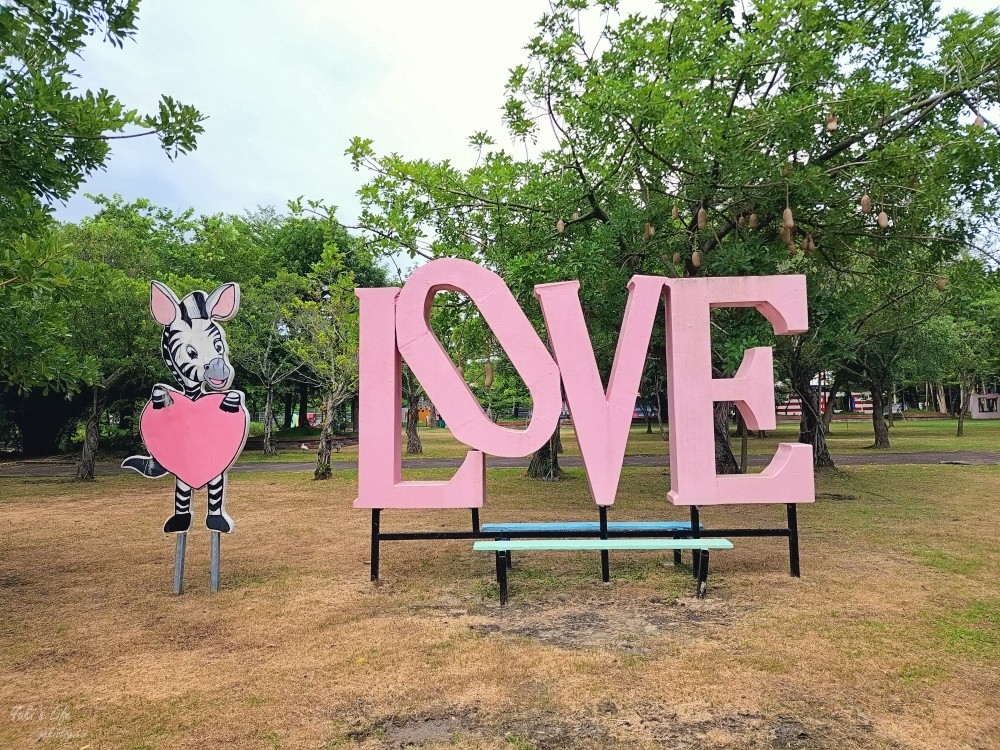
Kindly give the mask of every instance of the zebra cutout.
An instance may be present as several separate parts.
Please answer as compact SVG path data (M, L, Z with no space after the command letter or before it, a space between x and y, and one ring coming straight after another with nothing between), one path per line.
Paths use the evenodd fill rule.
M159 383L155 385L140 419L141 434L150 456L131 456L121 464L149 478L159 478L171 473L175 475L174 514L162 526L165 533L183 535L191 528L193 491L207 486L208 497L206 526L211 532L232 533L236 525L226 511L227 473L244 446L249 425L249 418L242 391L230 390L234 375L225 334L217 322L230 320L238 311L240 299L239 286L232 283L222 285L210 294L195 290L181 300L164 284L154 280L151 284L150 308L154 319L163 326L161 353L164 362L181 389Z

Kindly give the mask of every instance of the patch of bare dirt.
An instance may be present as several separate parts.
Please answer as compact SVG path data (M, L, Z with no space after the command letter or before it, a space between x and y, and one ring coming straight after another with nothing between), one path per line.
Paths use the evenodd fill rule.
M877 736L871 721L863 713L851 716L820 714L824 718L784 715L770 716L756 712L699 713L686 715L656 707L618 717L619 733L634 738L636 734L646 735L653 741L673 750L704 750L708 748L732 749L767 748L775 750L841 750L869 748L899 748L898 743Z
M519 636L567 649L607 648L634 654L645 654L652 650L655 638L665 635L688 636L695 630L700 637L711 638L744 614L748 607L734 605L731 601L713 600L651 598L642 600L615 598L599 599L595 597L560 601L551 604L509 605L502 610L498 608L487 614L480 611L468 627L484 637L497 634Z

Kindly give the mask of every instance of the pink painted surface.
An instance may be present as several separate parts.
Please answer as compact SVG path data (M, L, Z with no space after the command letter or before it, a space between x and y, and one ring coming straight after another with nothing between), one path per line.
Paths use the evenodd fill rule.
M157 281L151 281L150 308L154 320L163 326L167 326L174 320L179 304L177 298L167 286Z
M598 505L613 505L617 491L630 428L654 320L663 290L663 277L636 276L629 282L629 297L620 332L614 361L606 392L602 383L578 296L579 281L540 285L535 287L561 375L593 498Z
M359 465L358 496L353 506L357 508L465 508L482 507L485 497L483 452L471 450L456 474L448 481L401 481L401 360L396 344L396 301L400 290L395 288L355 289L360 302L360 377L359 410L362 416L359 426Z
M500 276L470 261L453 258L435 260L417 269L406 282L396 301L396 339L399 350L458 440L491 455L513 457L529 455L548 440L558 426L562 405L559 370L548 351ZM430 328L429 313L435 292L444 290L463 292L474 302L520 375L531 395L533 407L532 419L523 431L499 426L490 420ZM387 322L379 327L382 336L389 330Z
M704 505L738 503L801 503L815 500L811 445L781 443L774 458L762 474L721 476L715 474L713 401L732 400L753 429L773 429L775 425L773 376L770 348L749 349L734 379L713 379L711 363L710 314L711 307L754 307L766 317L778 335L804 332L808 328L805 276L778 276L770 277L732 277L662 280L667 290L667 353L670 430L671 502L680 505Z
M151 455L168 471L193 488L200 488L230 468L239 455L245 443L249 424L249 416L245 407L236 412L225 412L220 407L226 392L207 394L194 401L175 389L166 387L174 403L160 409L154 409L151 401L147 403L140 417L140 431L144 442Z

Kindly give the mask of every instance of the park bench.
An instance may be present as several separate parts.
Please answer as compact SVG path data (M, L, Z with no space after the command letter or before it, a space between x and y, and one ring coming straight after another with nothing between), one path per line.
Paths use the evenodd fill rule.
M586 522L532 522L490 523L482 524L481 530L485 535L493 534L497 540L515 538L549 537L557 535L588 535L595 536L601 533L600 522L596 521ZM618 534L631 537L642 536L655 536L669 534L676 538L691 537L691 522L657 521L613 521L606 523L606 531L610 534ZM608 571L607 550L602 550L602 570ZM674 564L681 564L681 549L674 549ZM508 551L507 566L511 568L512 558ZM606 576L603 581L609 582Z
M496 572L500 593L500 605L506 605L508 598L508 574L507 557L511 551L566 551L599 550L603 553L613 550L672 550L677 551L688 549L699 552L695 557L697 584L696 594L703 599L707 591L707 581L709 562L709 550L733 549L732 543L728 539L714 538L681 539L671 538L625 538L607 539L578 538L574 539L507 539L474 541L473 551L494 551L496 558Z

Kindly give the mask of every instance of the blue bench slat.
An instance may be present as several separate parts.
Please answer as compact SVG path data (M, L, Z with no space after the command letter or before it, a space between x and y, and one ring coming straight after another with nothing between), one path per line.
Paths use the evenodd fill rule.
M600 532L600 526L598 522L591 522L526 522L504 523L489 523L480 525L481 531L487 533L504 533L549 531L560 532ZM608 523L608 531L655 531L659 532L686 531L691 530L691 524L687 522L635 521L615 521Z
M732 549L733 545L729 540L720 538L684 539L665 539L644 538L640 539L537 539L484 541L474 541L473 551L527 551L564 550L568 551L591 550L636 550L697 549L725 550Z

